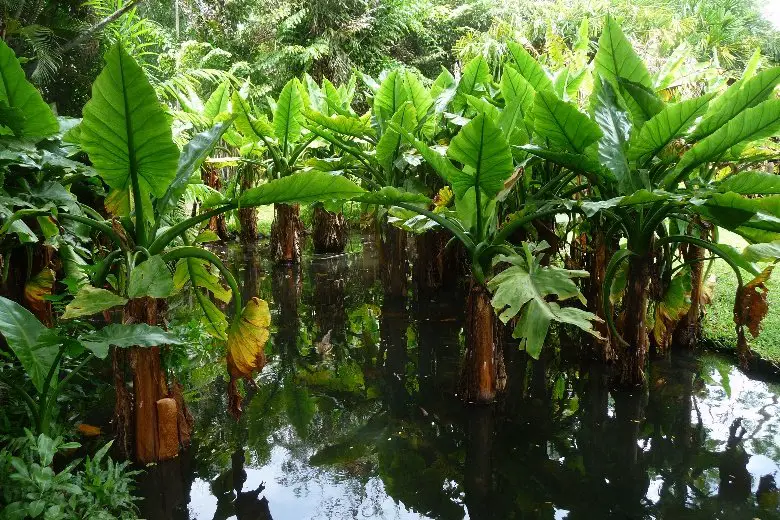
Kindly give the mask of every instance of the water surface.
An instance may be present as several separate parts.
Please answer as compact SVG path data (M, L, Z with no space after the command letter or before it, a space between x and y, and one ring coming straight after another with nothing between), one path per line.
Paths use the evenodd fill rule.
M449 287L428 298L412 296L400 301L383 297L374 250L368 241L363 251L331 258L308 258L301 268L276 268L253 251L229 250L225 255L240 277L245 298L257 293L272 306L274 333L268 347L269 361L255 389L249 388L240 423L227 416L223 370L216 358L192 373L192 407L197 421L193 448L178 460L155 467L143 478L145 518L266 520L351 519L597 519L601 518L778 519L777 494L760 493L780 471L780 384L750 378L725 358L714 354L677 354L670 360L653 362L647 391L612 391L604 367L581 359L576 345L534 361L512 348L506 360L510 384L505 399L495 406L464 407L456 397L464 296L462 287ZM571 338L560 337L561 344L572 344Z

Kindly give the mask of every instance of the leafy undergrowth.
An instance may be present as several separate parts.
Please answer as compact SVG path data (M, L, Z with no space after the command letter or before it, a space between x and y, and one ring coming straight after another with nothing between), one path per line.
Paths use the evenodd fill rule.
M723 260L717 260L713 266L710 275L715 277L716 281L712 305L707 307L707 312L703 322L703 330L704 338L732 348L736 347L736 336L733 315L734 297L737 285L736 278L733 272ZM769 312L763 321L760 336L754 339L748 334L749 345L752 349L763 357L774 362L780 362L780 280L778 276L780 272L776 272L767 284L768 291ZM745 246L745 242L738 236L728 233L722 233L720 242L732 244L740 250Z

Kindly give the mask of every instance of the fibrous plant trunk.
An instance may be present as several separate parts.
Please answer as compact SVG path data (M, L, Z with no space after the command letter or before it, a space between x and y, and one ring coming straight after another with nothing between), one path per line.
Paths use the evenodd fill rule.
M169 459L178 455L179 444L188 444L192 420L184 403L180 388L174 383L173 390L169 391L165 375L162 369L159 346L151 347L132 347L126 357L115 352L113 357L114 379L116 390L115 420L122 449L129 453L129 438L133 439L134 460L143 463L149 463ZM125 306L123 313L123 324L139 323L158 325L159 301L148 297L130 300ZM129 364L133 381L132 400L125 386L123 365L125 361Z
M201 171L203 180L205 184L216 191L220 191L222 188L222 181L218 169L213 166L208 164L204 164ZM226 241L230 239L228 231L224 212L209 219L209 229L215 232L221 240Z
M407 251L407 233L384 221L381 226L381 241L380 245L382 277L385 295L391 297L404 297L407 292L407 281L409 270Z
M342 212L330 212L318 203L314 208L312 228L312 236L314 248L314 252L318 254L338 254L343 253L347 243L349 230L347 221Z
M240 226L240 232L239 236L242 243L251 243L257 241L258 237L258 225L257 227L258 212L256 207L243 207L238 210L237 214ZM241 169L241 178L240 187L242 193L254 187L258 177L258 169L252 165L247 165Z
M647 255L632 255L629 260L626 289L623 301L624 307L622 337L629 344L620 350L618 362L619 366L619 382L623 385L633 385L645 383L645 368L647 360L649 347L649 338L646 320L648 304L648 288L650 281L651 258Z
M506 386L506 374L504 365L501 336L501 329L491 304L489 291L479 283L473 282L467 300L465 331L466 343L466 352L461 374L461 396L464 401L476 403L492 403Z
M302 225L299 214L300 209L298 204L289 205L287 204L274 204L274 211L275 215L271 230L271 249L275 260L280 263L291 264L299 263L301 256L301 241Z
M675 330L674 343L681 347L691 349L697 346L702 335L701 322L703 312L702 305L704 301L704 267L705 249L693 244L687 244L683 253L683 260L690 265L691 287L691 293L690 298L691 304L687 314L682 319Z

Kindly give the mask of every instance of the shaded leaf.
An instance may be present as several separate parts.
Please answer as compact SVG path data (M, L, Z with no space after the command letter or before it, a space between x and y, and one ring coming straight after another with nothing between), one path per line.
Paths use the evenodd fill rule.
M157 326L141 323L137 324L111 324L99 330L79 336L79 341L98 358L105 359L111 346L123 348L134 347L146 347L183 344L184 342L175 335L169 333Z
M112 308L118 306L124 305L128 300L108 290L94 287L90 285L86 285L80 288L74 299L66 307L61 319L69 319L92 315Z
M45 379L51 368L59 351L59 344L41 340L48 329L29 311L17 303L4 297L0 297L0 330L9 347L16 356L38 392L42 392Z
M165 298L171 295L174 287L172 275L165 261L158 255L154 255L131 270L128 285L128 297L132 299L148 296L154 298Z

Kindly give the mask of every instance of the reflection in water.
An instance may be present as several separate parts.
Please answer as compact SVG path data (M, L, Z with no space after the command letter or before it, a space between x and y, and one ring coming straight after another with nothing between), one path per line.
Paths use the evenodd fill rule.
M274 333L268 347L269 360L256 389L248 389L244 415L238 424L225 414L224 381L211 382L193 407L197 420L194 449L175 463L152 468L144 478L145 518L294 520L359 518L471 520L512 519L689 519L779 519L776 478L780 467L780 384L750 379L718 355L676 355L673 360L653 363L648 391L612 391L602 365L571 361L549 349L538 362L511 348L506 355L510 386L505 400L493 406L464 408L455 396L461 343L463 295L453 291L404 299L385 297L373 253L311 259L301 268L274 268L251 251L229 251L226 256L244 284L244 298L257 294L271 302Z

